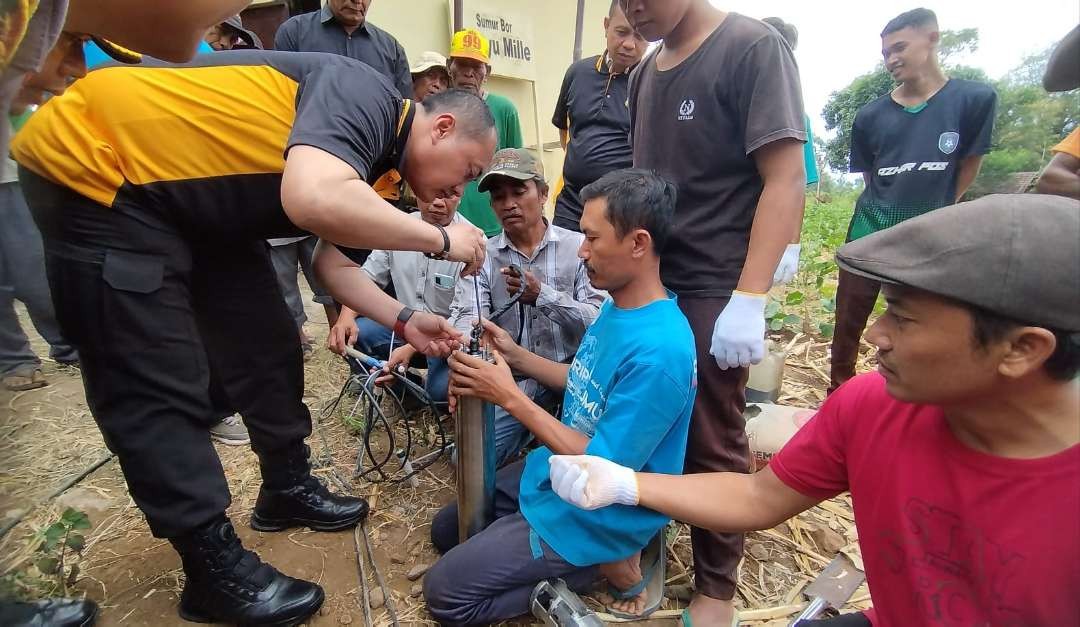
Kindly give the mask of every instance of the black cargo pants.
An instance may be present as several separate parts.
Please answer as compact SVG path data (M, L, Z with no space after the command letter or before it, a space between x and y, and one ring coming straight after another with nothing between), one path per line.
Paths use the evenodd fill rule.
M131 494L157 537L175 537L222 514L231 500L222 467L207 428L221 416L213 411L209 388L211 364L231 407L241 413L250 432L253 449L265 460L300 447L311 430L310 414L303 404L303 363L298 337L272 268L264 238L288 232L288 221L278 207L266 221L246 235L228 234L214 224L202 231L180 216L183 208L154 206L151 196L121 192L109 208L20 168L24 192L44 240L48 279L62 332L79 351L87 402L109 448L117 455Z

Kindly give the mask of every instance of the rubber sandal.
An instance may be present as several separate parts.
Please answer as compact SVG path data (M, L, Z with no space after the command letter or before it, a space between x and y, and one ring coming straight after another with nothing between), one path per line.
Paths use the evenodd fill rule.
M605 608L607 613L621 620L640 620L648 617L660 607L664 597L664 588L666 576L664 542L664 531L662 528L641 553L642 580L629 589L619 590L609 585L609 592L616 600L627 600L646 592L646 604L641 613L637 614L626 613L609 606Z
M638 583L631 587L623 590L620 590L609 584L608 589L608 594L618 601L627 600L635 598L641 594L645 589L648 583L648 579L643 577Z

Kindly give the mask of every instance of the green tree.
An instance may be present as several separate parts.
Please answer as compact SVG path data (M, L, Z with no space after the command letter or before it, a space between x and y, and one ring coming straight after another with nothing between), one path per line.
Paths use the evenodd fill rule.
M999 98L991 151L985 158L979 178L968 193L972 198L985 194L997 187L999 182L1017 172L1032 172L1040 170L1050 158L1049 149L1080 124L1080 98L1068 93L1048 94L1042 88L1041 79L1052 51L1052 46L1041 53L1029 56L1023 62L995 84Z
M959 58L977 51L979 46L979 37L977 28L968 28L955 31L949 30L942 31L938 48L939 59L943 66L948 66Z
M849 156L851 141L851 131L856 112L862 107L890 91L894 85L892 78L880 63L874 71L857 77L845 88L831 95L822 112L826 128L835 134L825 142L824 161L830 168L843 172L849 171Z
M1052 49L1025 58L1021 64L997 81L991 81L982 70L959 64L964 56L978 49L978 33L976 29L963 29L958 31L943 31L939 53L945 73L951 77L991 83L998 93L998 107L990 153L985 157L980 175L968 195L973 197L986 193L1011 174L1039 170L1049 158L1049 149L1080 124L1080 99L1074 94L1048 94L1041 88L1041 79ZM825 142L823 155L828 167L845 172L849 166L850 136L851 125L859 108L890 91L895 85L880 63L874 71L856 78L845 88L832 94L823 112L826 128L835 132L834 136Z

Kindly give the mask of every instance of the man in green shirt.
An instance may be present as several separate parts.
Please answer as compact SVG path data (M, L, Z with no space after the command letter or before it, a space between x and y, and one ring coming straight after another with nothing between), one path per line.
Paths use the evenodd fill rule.
M476 30L467 29L456 32L453 38L448 65L452 87L468 90L483 97L494 118L498 134L498 149L522 148L523 142L518 113L513 103L505 97L485 92L483 86L491 72L489 40ZM459 213L490 237L500 233L502 228L491 207L489 194L478 190L476 181L467 184L458 209Z

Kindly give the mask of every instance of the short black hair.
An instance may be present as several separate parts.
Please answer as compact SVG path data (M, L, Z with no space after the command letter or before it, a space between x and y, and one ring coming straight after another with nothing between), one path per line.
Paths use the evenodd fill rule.
M778 17L767 17L760 20L776 29L792 50L796 49L798 42L798 30L793 24L789 23Z
M917 8L912 10L905 12L895 17L887 23L880 36L883 37L909 27L916 28L920 28L928 26L938 27L938 23L936 15L933 11L925 8Z
M624 237L631 231L638 228L646 229L652 239L654 252L659 255L668 240L676 204L677 195L676 186L654 172L642 169L624 169L611 172L583 188L580 195L583 204L593 199L603 198L607 201L606 217L613 225L617 236Z
M1056 343L1054 350L1043 366L1051 378L1061 381L1070 381L1080 373L1080 334L1050 329L1046 329L1053 333ZM991 343L1002 339L1010 332L1021 327L1039 327L1043 325L1027 323L994 313L982 308L964 304L960 304L971 313L973 325L973 338L975 346L980 349L987 347Z
M459 127L466 137L479 138L492 132L495 127L495 121L489 108L482 98L467 90L452 88L429 96L419 103L427 114L434 115L445 113L451 113L455 115Z

